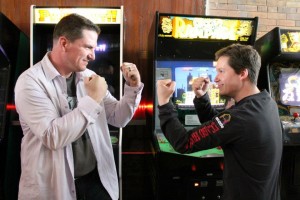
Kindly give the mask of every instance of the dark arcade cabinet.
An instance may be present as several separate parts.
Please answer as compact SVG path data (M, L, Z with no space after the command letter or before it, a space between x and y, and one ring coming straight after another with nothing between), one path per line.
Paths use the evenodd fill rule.
M215 148L184 155L176 152L174 150L162 133L158 116L157 101L155 85L157 80L164 79L171 79L176 81L176 88L172 100L176 107L179 119L186 129L191 129L200 124L193 105L194 94L191 90L191 83L195 77L206 76L210 78L212 83L216 75L214 57L215 52L219 49L234 43L254 45L256 37L258 18L243 18L207 16L198 16L162 13L157 12L153 30L155 35L153 60L154 72L154 92L153 108L154 112L152 126L155 151L156 172L155 177L156 186L155 191L156 196L155 199L189 200L196 199L208 199L212 200L221 199L223 191L223 182L222 178L224 165L223 162L223 151L219 148ZM225 99L220 96L217 88L212 86L209 91L211 103L216 109L223 110L226 103Z
M258 82L258 87L261 89L267 89L278 105L279 113L282 125L283 135L283 150L281 172L281 190L282 200L300 199L300 120L299 116L300 110L300 30L295 30L283 29L276 27L256 41L255 47L260 54L262 59L262 66Z
M5 131L6 113L7 97L9 84L9 80L10 70L11 68L9 59L6 54L1 44L0 45L0 115L1 119L0 124L0 135L1 141L4 137Z
M19 125L15 125L14 121L18 121L18 116L15 109L14 102L14 86L17 79L20 74L29 67L30 54L29 53L29 38L3 14L0 12L0 88L0 164L0 199L17 199L20 170L20 148L21 140L23 136L21 128Z

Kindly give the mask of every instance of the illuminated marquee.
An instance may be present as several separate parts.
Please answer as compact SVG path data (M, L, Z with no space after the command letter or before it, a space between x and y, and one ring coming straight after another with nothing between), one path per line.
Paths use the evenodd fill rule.
M178 39L213 39L220 40L243 41L248 41L252 33L253 29L252 21L250 20L230 19L193 17L195 18L172 16L161 16L160 21L161 28L160 32L159 37L172 37Z
M80 15L84 16L92 21L97 24L101 24L105 23L110 24L121 23L121 13L120 9L104 8L36 8L34 14L34 23L39 24L54 24L58 23L61 18L72 13L76 13Z

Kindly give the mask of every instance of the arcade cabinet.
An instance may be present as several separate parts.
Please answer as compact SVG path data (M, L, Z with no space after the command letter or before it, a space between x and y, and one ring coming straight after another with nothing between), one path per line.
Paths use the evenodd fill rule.
M156 81L162 79L171 79L176 81L176 88L172 100L176 107L179 119L186 129L191 129L200 124L193 103L194 94L191 88L193 79L201 76L208 77L213 82L216 75L214 57L215 52L220 49L233 43L239 43L243 44L254 45L256 37L258 18L243 18L207 16L198 16L162 13L156 12L154 55L154 86L156 85ZM154 100L153 133L156 152L156 186L157 194L156 199L171 199L175 200L192 199L221 199L223 182L222 178L223 172L223 151L219 148L215 148L184 155L176 152L174 150L162 133L158 116L156 90L154 90ZM226 102L224 98L220 96L217 88L212 85L209 91L212 106L220 110L224 110Z
M0 86L0 164L0 199L17 199L20 171L20 148L21 140L23 136L21 128L19 125L14 123L19 120L14 105L14 86L18 77L23 71L29 67L29 38L14 24L7 18L4 14L0 13Z
M38 6L32 5L31 8L30 33L30 61L32 66L38 62L43 58L47 51L51 51L52 47L52 34L55 26L63 16L73 13L76 13L86 17L92 21L100 27L101 32L98 38L98 45L96 48L95 53L96 59L88 64L88 68L105 78L108 85L108 89L116 99L120 99L123 93L123 77L120 71L120 67L123 62L123 6L117 7L54 7ZM114 152L116 165L120 181L120 185L121 187L122 158L122 129L114 127L109 125L109 130L111 135L111 139Z
M7 96L9 84L10 66L9 58L7 57L6 53L3 48L1 44L0 45L0 87L1 91L0 102L0 112L1 110L0 117L1 118L0 125L0 139L2 140L4 137L5 132L6 112Z
M300 30L292 30L275 27L274 29L267 33L256 41L255 47L260 54L262 59L262 67L260 71L260 75L258 81L258 87L261 89L267 89L278 105L279 113L282 125L283 135L283 149L281 173L281 190L282 200L296 199L300 199L300 121L299 117L300 109Z

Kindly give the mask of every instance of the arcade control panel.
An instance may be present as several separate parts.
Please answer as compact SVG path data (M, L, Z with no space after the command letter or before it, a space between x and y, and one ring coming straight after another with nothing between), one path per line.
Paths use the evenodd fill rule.
M300 145L300 120L299 113L293 113L293 116L280 116L283 130L283 144L288 146L299 145Z

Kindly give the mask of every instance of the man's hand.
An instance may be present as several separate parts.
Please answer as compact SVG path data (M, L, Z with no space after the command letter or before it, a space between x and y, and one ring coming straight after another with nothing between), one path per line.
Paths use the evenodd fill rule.
M207 91L208 90L210 81L209 78L206 78L201 77L194 79L194 80L192 84L192 88L197 98L199 98L203 96Z
M157 87L157 91L158 103L160 106L165 104L169 102L169 100L174 92L175 90L176 83L170 79L167 79L163 80L158 80L156 85Z
M123 76L127 84L132 87L138 87L141 83L141 79L140 74L135 64L126 62L124 62L121 67L121 70L123 74Z
M98 75L93 75L90 77L85 77L84 82L85 88L87 92L88 96L89 96L97 102L99 103L102 101L106 94L107 90L108 87L106 82L104 78Z

